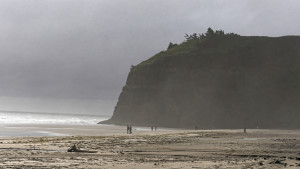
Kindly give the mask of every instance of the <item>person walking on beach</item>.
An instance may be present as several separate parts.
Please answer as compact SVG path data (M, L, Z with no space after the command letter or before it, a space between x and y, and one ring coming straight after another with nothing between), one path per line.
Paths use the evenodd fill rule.
M132 126L130 124L129 129L129 134L132 134Z
M153 131L153 126L151 126L151 131Z
M128 124L127 126L127 134L129 134L129 133L130 128Z
M246 128L244 128L244 133L246 133Z

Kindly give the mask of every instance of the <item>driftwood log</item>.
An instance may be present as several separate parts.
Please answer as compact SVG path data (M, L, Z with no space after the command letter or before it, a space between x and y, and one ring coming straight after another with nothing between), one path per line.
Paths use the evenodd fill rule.
M68 152L76 152L89 153L97 153L97 151L96 151L82 150L78 148L77 147L74 143L74 145L70 147L67 151Z

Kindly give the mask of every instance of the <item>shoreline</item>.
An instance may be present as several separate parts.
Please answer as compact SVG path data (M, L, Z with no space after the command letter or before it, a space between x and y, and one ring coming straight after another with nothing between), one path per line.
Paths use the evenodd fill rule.
M126 126L118 125L98 124L82 125L66 124L68 125L58 124L9 124L0 127L0 138L4 138L8 137L12 138L17 137L27 137L60 136L98 136L119 135L126 135ZM159 128L155 131L151 131L150 127L137 126L133 126L133 134L147 134L147 132L158 132L156 133L164 132L171 132L180 131L186 129Z
M79 125L71 124L7 124L0 126L0 138L4 138L9 137L9 138L20 137L28 137L61 136L99 136L120 135L127 135L126 130L126 125L104 124L93 124L85 125L81 124ZM208 131L213 132L243 132L243 129L197 129L197 130L181 128L168 128L158 127L156 131L151 131L151 127L139 126L133 126L133 134L138 134L161 133L168 133L186 131L193 132L195 131L204 132ZM257 132L257 133L266 131L269 133L287 133L291 134L300 132L300 129L247 129L247 131ZM8 136L2 133L8 133L10 132L14 132L17 134L12 134ZM28 133L28 135L21 133ZM44 133L39 135L38 133ZM18 137L18 133L20 134ZM33 133L32 135L29 133Z
M0 157L2 160L0 167L6 168L10 167L21 168L106 168L143 168L147 169L158 168L285 168L283 167L291 168L300 166L300 130L279 130L249 129L246 134L242 130L167 130L149 131L150 127L143 130L134 130L132 134L126 134L126 128L123 126L108 126L104 125L90 126L81 126L80 131L78 128L68 129L68 125L52 127L55 126L38 126L46 130L53 131L60 127L65 127L63 132L71 134L77 129L77 134L68 136L15 137L0 138ZM95 153L81 152L67 152L67 149L74 144L82 150L86 150ZM32 129L33 125L26 126Z

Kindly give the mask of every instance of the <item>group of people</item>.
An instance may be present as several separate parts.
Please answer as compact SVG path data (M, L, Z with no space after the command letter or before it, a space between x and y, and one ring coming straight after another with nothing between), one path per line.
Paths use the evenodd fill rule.
M127 125L127 134L132 134L132 126L131 125ZM157 126L151 126L151 131L156 131L157 130Z
M127 125L127 134L132 134L132 126L131 125Z
M156 131L157 130L157 126L151 126L151 131L155 130Z

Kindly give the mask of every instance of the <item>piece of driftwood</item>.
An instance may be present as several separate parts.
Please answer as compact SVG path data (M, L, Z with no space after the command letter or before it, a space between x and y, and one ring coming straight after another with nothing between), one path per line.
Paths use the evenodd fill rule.
M70 147L67 151L68 152L76 152L89 153L97 153L97 151L96 151L82 150L78 148L77 147L74 143L74 145Z

